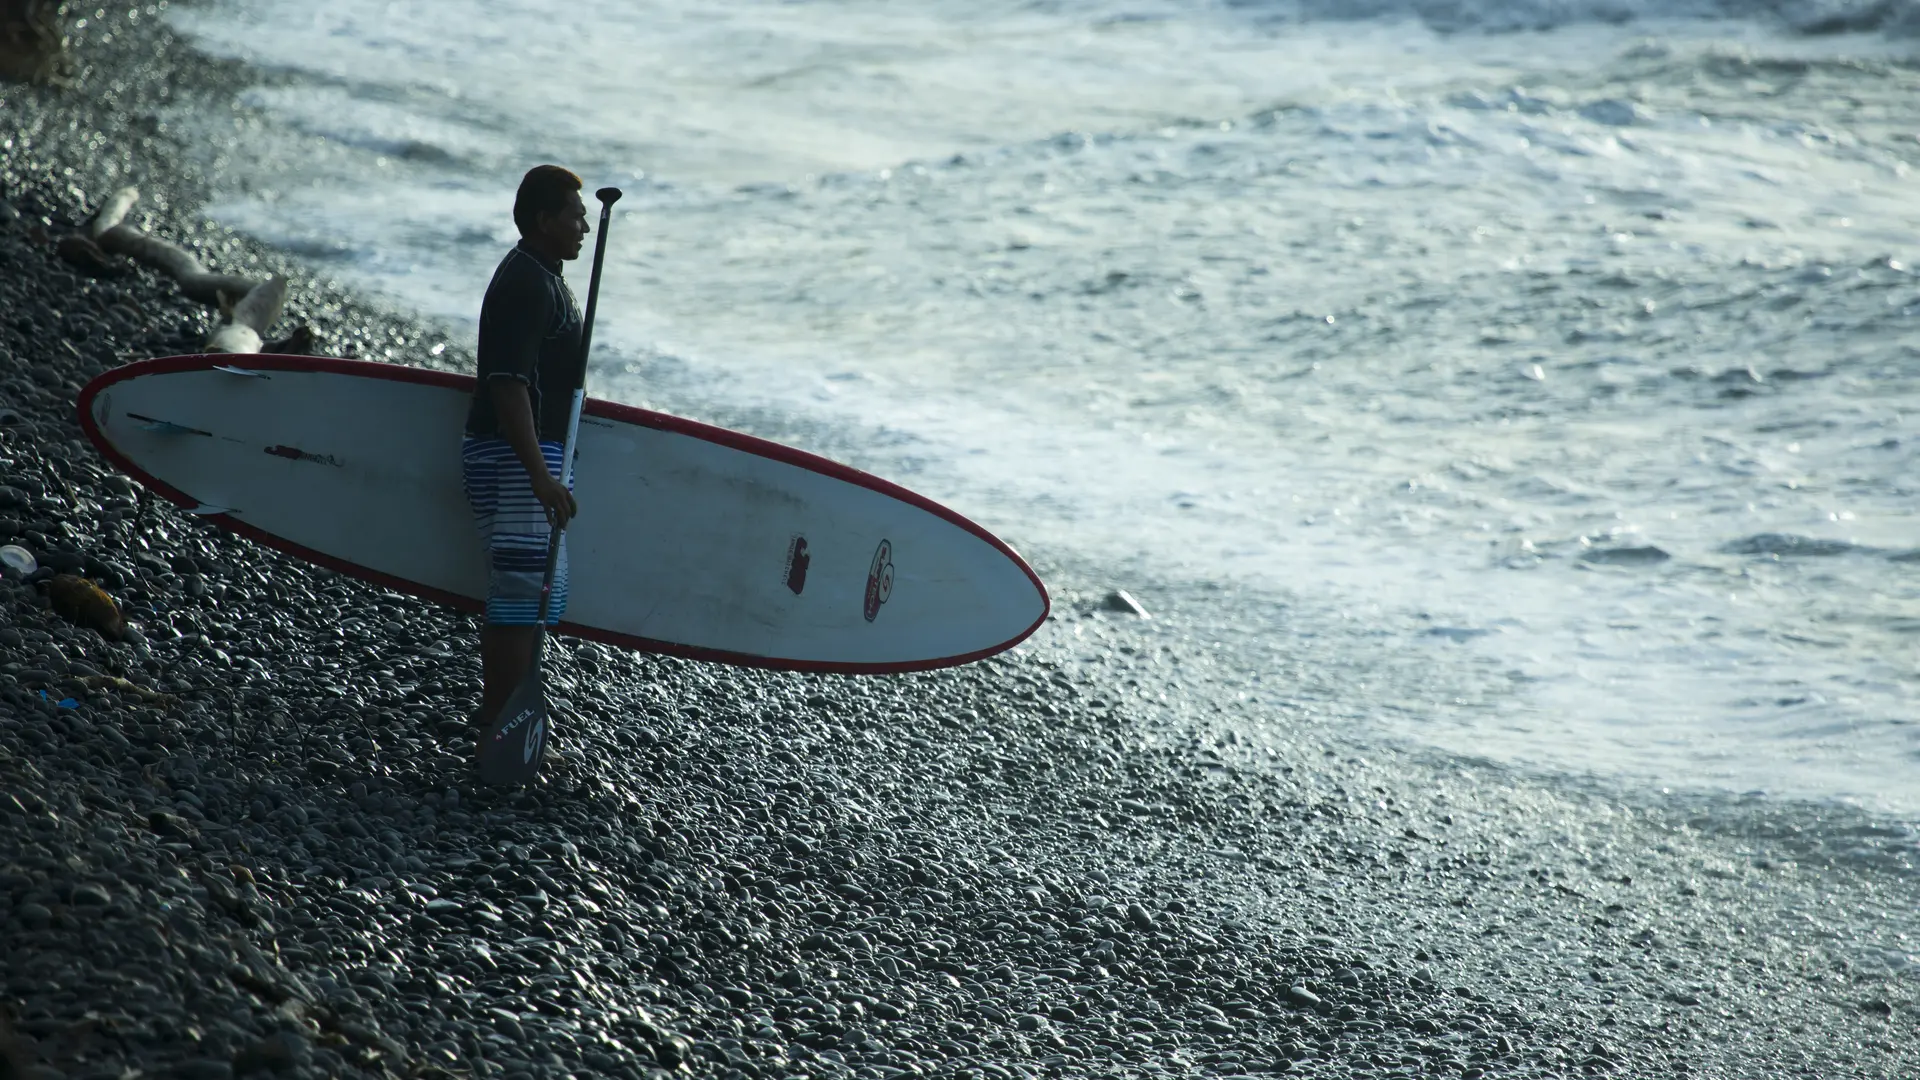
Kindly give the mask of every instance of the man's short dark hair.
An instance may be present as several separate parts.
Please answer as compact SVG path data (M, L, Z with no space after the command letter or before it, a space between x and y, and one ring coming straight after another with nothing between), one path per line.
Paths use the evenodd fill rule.
M582 190L582 179L576 174L558 165L544 164L530 169L522 179L517 192L513 210L513 218L522 236L532 235L541 214L565 213L572 208L569 196Z

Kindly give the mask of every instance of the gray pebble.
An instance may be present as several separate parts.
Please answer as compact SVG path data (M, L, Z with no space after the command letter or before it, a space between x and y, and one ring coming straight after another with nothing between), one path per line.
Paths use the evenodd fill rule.
M290 1070L303 1063L310 1054L305 1039L290 1031L282 1031L250 1043L235 1054L231 1067L231 1074L237 1077L260 1072L278 1072Z

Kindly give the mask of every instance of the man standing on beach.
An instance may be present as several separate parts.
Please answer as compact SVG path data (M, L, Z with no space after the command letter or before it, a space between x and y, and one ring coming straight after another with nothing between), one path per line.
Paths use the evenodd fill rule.
M562 262L577 259L590 229L577 175L556 165L539 165L524 175L512 211L522 239L499 264L484 297L479 322L476 384L466 424L462 450L464 486L489 557L490 575L481 640L483 691L478 723L482 733L491 728L512 692L529 673L551 527L564 526L578 510L572 494L560 481L572 394L583 382L582 317L562 274ZM568 566L563 533L547 616L550 624L558 621L567 602Z

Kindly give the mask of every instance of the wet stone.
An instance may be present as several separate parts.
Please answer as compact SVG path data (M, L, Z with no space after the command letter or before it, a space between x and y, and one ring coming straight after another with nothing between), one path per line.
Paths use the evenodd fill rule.
M265 1072L279 1072L293 1069L308 1056L308 1048L304 1039L293 1033L283 1031L258 1040L248 1045L235 1054L230 1071L236 1077Z

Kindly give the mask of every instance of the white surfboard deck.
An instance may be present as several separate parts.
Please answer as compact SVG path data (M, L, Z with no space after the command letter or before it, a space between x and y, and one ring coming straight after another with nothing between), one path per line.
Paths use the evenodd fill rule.
M1037 629L1050 608L1045 587L1024 560L988 531L933 501L844 465L757 438L646 410L588 399L579 432L574 484L581 512L568 529L571 597L560 631L628 647L739 665L848 673L900 672L961 664L1007 650ZM487 577L485 558L462 487L459 449L473 378L391 364L277 355L199 355L149 359L106 372L84 388L79 420L99 450L126 474L212 524L325 567L470 611L481 611Z

